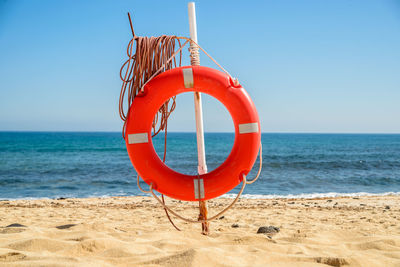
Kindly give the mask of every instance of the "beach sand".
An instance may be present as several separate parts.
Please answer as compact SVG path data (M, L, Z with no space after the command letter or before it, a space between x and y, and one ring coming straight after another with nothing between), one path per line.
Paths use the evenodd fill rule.
M370 197L355 198L289 199L264 200L260 199L243 199L222 218L211 223L211 233L208 237L200 234L201 225L185 223L175 219L176 224L182 228L181 232L176 231L169 223L162 208L151 197L124 197L77 199L0 201L0 266L263 266L400 266L400 196ZM187 217L197 218L197 203L186 203L168 199L167 204ZM221 199L209 201L209 207L211 215L224 207L232 199ZM256 234L260 226L273 226L281 228L278 233ZM13 227L6 227L12 224L20 224Z

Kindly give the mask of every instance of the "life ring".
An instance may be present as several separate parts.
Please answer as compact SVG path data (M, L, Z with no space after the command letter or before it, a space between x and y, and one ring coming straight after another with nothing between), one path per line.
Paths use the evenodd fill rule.
M238 185L242 180L244 175L248 174L256 160L260 145L261 135L259 118L255 106L247 92L228 75L215 69L201 66L188 66L176 68L166 71L155 77L146 84L142 92L136 96L131 106L127 120L125 136L127 150L131 161L138 174L148 185L152 184L152 188L169 197L186 201L208 200L219 196L229 191ZM219 100L227 109L232 117L235 129L235 136L233 148L226 160L216 169L208 173L196 176L186 175L175 171L164 164L157 154L152 144L151 131L153 118L160 107L165 101L178 94L195 91L210 95Z

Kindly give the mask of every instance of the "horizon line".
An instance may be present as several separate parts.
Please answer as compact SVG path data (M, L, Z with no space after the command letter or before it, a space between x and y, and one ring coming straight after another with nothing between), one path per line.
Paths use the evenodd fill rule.
M275 131L265 131L260 134L373 134L380 135L378 134L387 135L399 135L400 132L319 132L295 131L291 132L287 131L283 132ZM0 130L0 133L10 132L8 133L16 132L21 133L25 132L36 133L121 133L121 131L102 131L98 130L92 131L67 130L39 130L41 131L35 130ZM197 133L194 131L168 131L168 133ZM203 133L234 133L236 132L209 131Z

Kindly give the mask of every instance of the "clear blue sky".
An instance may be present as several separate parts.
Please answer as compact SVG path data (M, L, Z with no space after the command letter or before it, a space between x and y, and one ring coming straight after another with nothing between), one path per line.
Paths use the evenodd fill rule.
M400 133L400 1L201 1L196 2L199 43L242 83L257 105L263 132L363 132ZM126 14L129 10L133 16L135 30L138 35L153 35L170 34L188 36L187 1L9 1L0 0L0 130L69 131L120 131L122 124L118 115L118 98L120 89L119 68L126 58L125 51L131 36ZM228 114L217 101L205 96L204 101L206 131L232 131L233 127ZM171 131L195 131L192 95L178 96L178 107L169 125ZM213 66L211 62L202 56L202 65Z

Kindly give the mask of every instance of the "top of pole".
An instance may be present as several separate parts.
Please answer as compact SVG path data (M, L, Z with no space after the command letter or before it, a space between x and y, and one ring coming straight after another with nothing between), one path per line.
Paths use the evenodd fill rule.
M190 36L193 41L197 43L197 29L196 20L195 3L193 2L189 2L188 5L189 22L190 32Z

